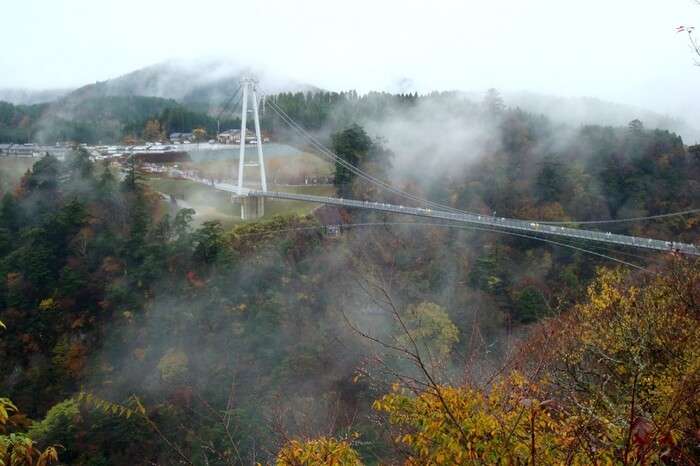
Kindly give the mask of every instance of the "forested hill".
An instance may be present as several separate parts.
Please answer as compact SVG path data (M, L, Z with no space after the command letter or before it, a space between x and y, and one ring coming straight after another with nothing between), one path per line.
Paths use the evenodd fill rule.
M21 88L0 88L0 101L8 102L17 105L30 105L42 103L48 103L57 100L72 91L72 89L45 89L37 90Z
M406 218L362 212L335 212L334 221L375 225L347 227L336 237L318 223L325 215L281 217L225 229L217 222L194 223L191 209L177 210L145 186L133 164L122 182L79 150L64 162L44 157L13 186L4 186L0 212L0 392L0 448L29 448L28 457L51 460L55 451L63 464L326 464L461 464L471 457L490 465L506 457L525 465L535 453L544 464L587 463L591 457L613 463L694 464L700 460L697 448L700 329L697 307L700 278L697 264L677 257L576 242L557 246L532 239L471 230L405 224ZM438 177L416 181L399 154L355 124L329 136L334 150L376 176L392 179L400 186L460 208L527 218L576 220L658 213L697 207L700 152L686 149L678 136L633 122L625 128L585 127L566 131L541 117L507 109L497 99L470 106L462 102L450 109L457 122L487 121L478 156L463 157ZM619 224L619 231L698 242L698 215ZM335 176L339 194L393 200L339 169ZM384 122L403 107L417 109L414 96L385 96L391 103L366 122ZM377 102L354 98L327 122ZM424 114L403 113L400 129Z
M120 142L124 135L124 128L135 124L142 125L147 118L157 116L166 109L180 107L175 101L157 98L133 96L127 97L112 96L76 100L70 96L48 104L24 105L13 105L6 102L0 102L0 142L12 142L16 143L31 142L51 143L69 141L92 143L103 142Z
M186 61L172 60L145 67L106 81L86 85L72 92L73 96L90 97L121 96L143 96L173 99L190 106L198 107L199 111L208 111L226 101L237 88L243 76L255 75L259 80L259 86L267 95L282 92L316 92L319 88L278 75L272 71L259 69L255 70L228 60L204 59L197 61Z
M225 75L219 79L202 81L192 77L193 70L169 74L170 68L160 66L141 70L110 81L84 86L53 102L33 105L15 105L0 101L0 142L34 142L51 143L67 141L111 144L142 139L147 122L155 120L160 124L162 139L170 132L190 132L196 128L204 128L210 136L217 131L216 118L221 119L219 128L239 127L239 99L232 99L238 86L239 74ZM353 122L390 122L409 113L414 121L419 111L427 114L418 116L429 123L423 130L435 142L440 132L449 129L452 133L454 123L448 119L455 113L478 115L476 111L495 95L506 108L523 110L536 115L542 114L554 124L575 128L583 124L610 124L618 126L634 119L641 119L649 128L680 129L693 138L694 131L677 121L666 119L650 112L598 101L593 104L582 105L585 99L554 100L546 96L514 96L511 101L501 99L493 89L484 96L459 92L437 92L426 95L375 93L359 95L355 92L328 92L301 85L276 83L272 80L269 89L303 88L307 91L272 93L267 96L307 129L326 135ZM286 128L270 110L262 114L262 125L267 130L284 132Z

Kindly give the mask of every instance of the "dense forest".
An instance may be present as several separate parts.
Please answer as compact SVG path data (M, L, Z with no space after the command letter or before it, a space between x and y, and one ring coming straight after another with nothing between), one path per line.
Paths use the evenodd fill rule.
M399 216L322 208L313 215L242 224L228 231L218 222L194 223L192 209L176 209L147 187L133 163L122 179L78 149L64 162L45 156L17 182L0 186L0 394L0 458L7 464L408 464L698 464L700 371L699 278L697 262L670 255L629 251L571 241L556 245L539 240L452 226L411 224ZM347 161L402 188L461 209L520 218L572 222L647 216L689 209L700 194L700 151L670 132L646 129L638 120L623 128L602 127L562 128L542 117L506 107L494 91L478 104L456 99L453 95L325 94L278 95L272 101L319 134ZM391 118L424 123L420 99L445 109L439 121L488 122L479 156L452 159L449 168L428 179L416 175L419 166L376 135ZM605 230L698 242L698 215L601 225ZM368 184L338 165L334 177L339 196L404 202ZM331 216L347 224L336 237L323 223ZM270 111L265 125L280 133L281 121ZM160 114L177 121L171 107Z
M5 102L0 102L0 143L16 143L35 142L52 144L58 142L77 142L93 144L110 144L121 143L126 139L137 141L154 135L145 132L148 121L157 121L161 130L156 136L156 140L165 140L169 132L190 132L195 128L203 128L210 134L216 134L218 120L213 116L204 113L192 111L173 100L153 97L131 96L81 97L71 95L51 104L15 105ZM240 119L224 113L219 122L226 128L240 126Z
M196 128L203 128L210 134L216 134L218 121L220 130L240 127L240 92L235 92L214 104L210 103L211 96L205 95L199 101L196 93L181 103L171 99L130 95L94 95L88 91L85 96L78 90L54 102L29 105L16 105L0 101L0 143L9 142L19 143L30 142L51 143L60 142L101 143L109 144L120 143L126 138L137 140L151 135L143 135L148 121L157 121L162 131L158 136L164 140L170 132L191 132ZM318 129L329 124L339 125L337 119L333 117L335 111L340 108L346 122L361 114L374 114L396 101L415 101L418 95L394 95L374 93L361 98L354 92L319 92L279 94L267 98L283 107L296 119L310 129ZM283 129L281 122L271 113L263 113L261 124L265 130ZM357 102L373 102L356 109ZM228 83L228 87L236 88L233 84ZM375 112L368 113L372 106Z

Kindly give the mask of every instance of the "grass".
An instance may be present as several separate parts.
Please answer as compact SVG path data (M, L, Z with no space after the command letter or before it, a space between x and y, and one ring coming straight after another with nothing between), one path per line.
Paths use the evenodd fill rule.
M279 214L288 214L305 215L310 213L321 205L301 201L279 200L268 200L265 201L265 214L263 218L266 219ZM267 189L300 194L323 196L332 196L336 193L334 187L325 185L321 186L283 186L277 187L273 185Z
M172 195L186 206L194 208L197 212L194 220L198 223L210 220L219 220L227 228L242 222L240 218L240 205L232 202L230 195L207 186L186 180L179 180L166 178L148 177L143 180L154 190L168 195ZM303 154L296 156L272 160L286 163L278 165L268 162L268 171L282 177L297 176L301 173L312 175L325 175L330 173L331 166L311 154ZM22 176L38 159L28 158L0 157L0 194L16 189ZM312 212L319 205L299 201L269 200L265 200L265 214L263 219L268 219L275 215L284 214L306 215ZM325 185L281 186L270 184L269 189L310 195L329 196L334 194L334 187ZM208 168L214 173L226 173L234 168L234 164L229 161L208 162ZM198 162L198 168L202 168L203 162ZM279 172L286 169L284 175ZM252 173L245 174L254 177ZM271 175L269 179L275 179Z
M239 204L232 202L230 194L219 191L207 186L187 180L179 180L163 178L147 178L146 182L151 188L167 195L172 195L180 201L184 201L181 205L195 209L197 213L194 220L198 223L210 220L220 220L225 227L231 227L242 222L240 218L240 208ZM300 201L272 200L267 199L265 203L265 214L262 219L269 219L275 215L285 214L306 215L312 212L319 205ZM280 186L270 185L268 189L304 194L323 196L330 196L334 194L334 187L325 185L291 186Z
M0 157L0 193L12 191L18 186L21 179L25 172L30 169L35 162L39 160L38 158L26 158L4 157Z
M282 183L293 180L298 181L303 180L305 176L312 177L318 177L331 175L334 169L331 164L315 155L307 153L297 155L280 157L266 158L265 162L267 178L270 181L278 180ZM236 177L238 170L238 158L233 159L199 161L183 163L183 167L195 169L205 177L222 178ZM246 167L245 175L247 179L259 179L259 172L257 167ZM246 162L255 162L257 158L246 158Z

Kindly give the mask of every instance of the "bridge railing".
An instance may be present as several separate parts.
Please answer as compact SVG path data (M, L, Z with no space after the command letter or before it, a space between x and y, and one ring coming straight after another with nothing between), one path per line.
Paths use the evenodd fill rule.
M246 195L254 197L264 197L311 202L397 213L429 218L434 218L465 223L481 225L504 230L528 232L551 236L568 237L662 251L675 251L692 255L700 255L700 250L696 245L692 244L654 239L560 226L494 216L460 213L454 213L425 208L408 207L404 206L377 202L278 192L249 191Z

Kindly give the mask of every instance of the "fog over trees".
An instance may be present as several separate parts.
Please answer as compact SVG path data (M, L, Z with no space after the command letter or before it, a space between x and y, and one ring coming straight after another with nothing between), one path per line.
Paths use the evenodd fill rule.
M382 203L526 221L533 229L519 233L494 227L359 208L265 200L216 189L237 174L241 118L238 79L256 67L225 66L200 54L199 68L168 61L103 82L41 93L0 92L0 156L0 466L101 465L640 465L700 465L700 260L670 242L700 244L700 147L689 115L665 115L591 98L562 97L483 86L485 90L422 90L405 78L397 92L363 90L367 77L358 71L358 90L337 91L260 72L260 118L267 161L270 190ZM209 15L207 39L215 38L222 21L241 20L241 28L227 35L257 33L259 44L275 44L281 69L296 57L288 44L305 44L300 16L315 21L313 43L327 52L324 69L344 70L365 50L367 62L383 53L374 72L389 75L407 56L443 77L442 51L477 74L483 62L459 47L474 32L448 28L458 19L482 32L479 48L496 56L501 40L509 39L512 66L528 63L518 77L551 83L546 61L554 56L563 76L604 39L614 51L623 46L606 36L616 4L588 24L592 6L566 5L579 19L567 36L564 23L554 22L546 35L531 19L543 6L534 0L529 9L514 3L497 36L463 14L463 6L422 8L426 31L391 35L403 16L382 3L369 15L363 2L336 14L345 22L324 21L328 4L311 11L292 1L269 13L262 33L248 29L259 17L228 16L230 4L213 11L208 4L170 7L188 16ZM665 251L542 233L535 225L562 232L566 227L668 241ZM676 39L689 40L685 73L700 77L692 62L700 54L693 25L676 25ZM191 36L193 51L201 37L171 22L176 31L142 44L142 54ZM146 33L134 25L120 26L124 44L161 29L173 13L167 9ZM605 75L607 89L621 91L604 53L587 79ZM646 4L624 14L632 30L653 20ZM357 32L356 47L338 48L335 36L347 23ZM422 38L429 45L448 34L444 49L404 48ZM239 216L246 201L255 201L257 219ZM130 1L102 24L107 35ZM552 41L562 41L572 56L554 55ZM418 17L409 1L403 19L410 26ZM529 34L516 44L512 38L529 20ZM384 24L384 39L362 48ZM151 3L140 6L139 15L155 18ZM493 6L484 6L473 14L484 22ZM279 34L290 22L300 37ZM240 54L260 55L258 46L248 45ZM562 6L551 4L552 19L562 17ZM662 99L648 83L649 100ZM145 158L151 146L163 157ZM630 67L639 58L628 48ZM80 29L84 41L94 24ZM227 129L228 141L213 141ZM59 29L74 21L58 18ZM240 15L258 7L245 4ZM652 62L658 51L645 49Z

